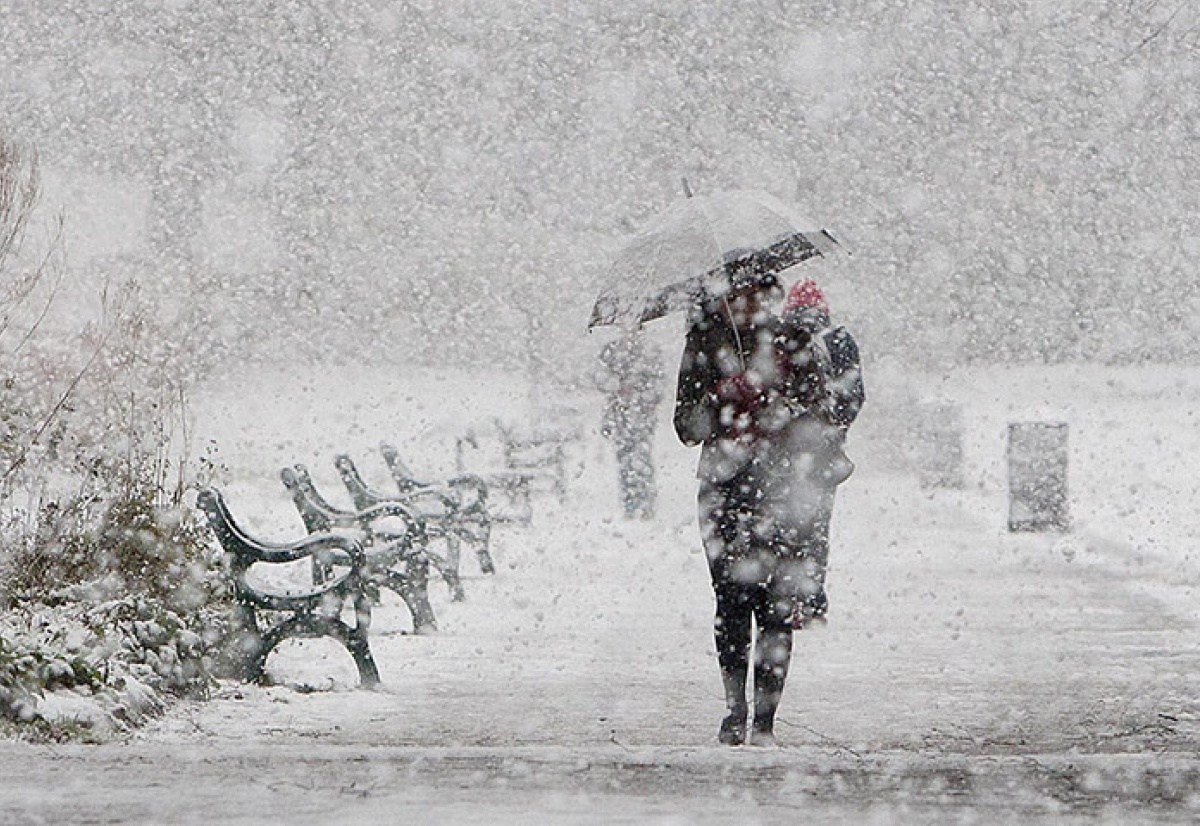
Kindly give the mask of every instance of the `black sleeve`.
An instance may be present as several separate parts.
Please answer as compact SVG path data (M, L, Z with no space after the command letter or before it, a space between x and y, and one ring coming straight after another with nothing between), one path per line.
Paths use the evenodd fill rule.
M674 420L674 426L678 437L685 445L696 445L705 441L713 432L715 425L715 412L708 396L716 381L716 369L709 355L707 332L694 324L689 330L678 374Z
M865 388L862 376L859 350L856 342L849 332L840 327L831 332L827 340L831 365L831 372L828 388L833 403L831 412L833 423L842 427L847 427L855 421L865 400Z

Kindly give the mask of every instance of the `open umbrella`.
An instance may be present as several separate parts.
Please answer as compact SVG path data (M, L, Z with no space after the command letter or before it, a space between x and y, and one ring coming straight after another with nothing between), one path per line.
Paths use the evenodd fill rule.
M825 254L839 247L836 240L785 203L762 191L734 190L687 198L675 203L653 219L644 230L618 251L608 270L588 327L610 324L639 324L691 306L706 295L719 296L728 291L732 279L745 272L776 272L814 256Z

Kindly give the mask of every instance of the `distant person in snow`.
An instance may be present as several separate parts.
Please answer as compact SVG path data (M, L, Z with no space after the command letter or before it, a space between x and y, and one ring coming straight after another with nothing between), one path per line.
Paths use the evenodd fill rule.
M678 436L687 445L703 445L698 469L701 530L716 600L714 634L728 711L717 734L720 742L734 746L747 742L747 687L753 648L754 706L749 742L757 746L774 744L774 722L790 664L793 631L825 614L824 574L833 489L850 473L839 440L863 400L859 381L857 402L839 390L850 368L837 375L827 333L828 315L822 326L810 309L825 307L814 284L792 292L781 319L768 310L783 295L776 276L750 267L730 274L731 290L694 308L679 372L674 422ZM839 366L853 352L839 339Z
M626 517L648 519L655 513L657 496L653 459L653 439L657 409L663 397L662 383L664 376L657 349L647 345L641 331L637 329L606 345L600 353L601 371L597 384L610 396L603 415L601 427L602 434L613 441L618 465L618 480L623 507Z

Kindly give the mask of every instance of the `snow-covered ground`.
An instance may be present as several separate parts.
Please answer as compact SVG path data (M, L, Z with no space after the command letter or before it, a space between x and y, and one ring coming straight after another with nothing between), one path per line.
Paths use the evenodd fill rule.
M568 454L570 485L565 502L539 497L531 524L503 524L493 536L498 573L487 577L464 555L467 601L453 603L441 583L431 585L441 632L414 637L399 599L386 595L374 618L372 645L384 682L377 692L359 691L348 655L325 641L290 643L270 661L274 687L224 685L214 701L180 706L128 742L88 748L6 744L0 751L0 822L451 822L474 823L1061 822L1190 822L1200 815L1200 712L1194 459L1200 446L1200 371L1026 370L915 376L882 368L867 374L871 399L850 445L859 470L841 491L835 518L828 627L801 634L778 726L781 749L721 748L714 741L723 706L710 633L711 597L695 519L694 453L674 442L665 405L655 456L662 490L656 519L630 523L619 516L613 459L597 431L599 397L532 387L521 376L342 371L250 374L195 401L195 448L213 443L232 510L251 532L282 538L299 536L302 527L276 475L287 463L306 462L328 498L348 504L330 459L349 451L368 481L385 488L378 441L394 441L414 470L436 478L454 471L455 437L472 427L481 435L468 459L482 463L492 416L578 432ZM1072 531L1065 535L1008 534L1005 529L1004 425L1033 418L1066 421L1070 429ZM966 484L960 490L923 490L904 459L905 412L919 399L949 400L963 409Z

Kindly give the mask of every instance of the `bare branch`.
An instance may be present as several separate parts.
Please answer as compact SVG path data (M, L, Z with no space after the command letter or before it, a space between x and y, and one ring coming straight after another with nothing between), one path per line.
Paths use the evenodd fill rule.
M129 296L125 294L121 304L116 307L110 317L107 287L104 293L104 314L105 320L102 334L83 367L77 371L65 389L58 397L55 403L33 430L9 466L0 477L0 488L3 488L15 473L24 463L33 448L58 417L84 378L104 351L111 337L118 328L129 300Z
M0 137L0 264L18 247L40 194L40 169L36 153L25 149L13 141Z
M39 265L26 277L21 281L25 282L25 292L10 302L4 303L5 315L0 322L0 337L2 337L12 323L12 313L31 295L33 291L45 278L47 273L51 271L51 265L55 255L62 249L62 241L64 230L64 223L61 215L57 222L54 236L47 251ZM65 274L63 269L56 267L53 271L53 282L40 312L28 327L10 355L16 356L32 338L46 318L57 296Z
M1121 58L1121 62L1127 60L1154 40L1166 30L1180 13L1188 4L1188 0L1181 0L1180 4L1176 7L1164 21L1148 35L1141 40L1136 46Z

